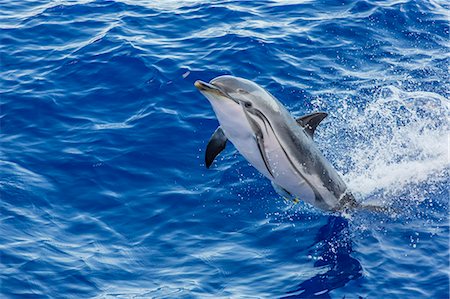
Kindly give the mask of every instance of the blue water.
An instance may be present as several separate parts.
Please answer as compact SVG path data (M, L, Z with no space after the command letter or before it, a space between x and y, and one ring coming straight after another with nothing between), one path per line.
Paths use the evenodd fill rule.
M423 298L449 298L449 174L448 141L450 106L448 2L444 0L336 1L104 1L0 1L1 42L0 271L0 298ZM361 211L349 215L325 214L308 205L287 203L275 193L269 183L229 145L208 171L203 160L205 145L218 123L208 101L192 86L196 79L209 80L224 73L251 79L269 90L296 116L319 110L330 114L316 132L316 144L339 171L359 201L392 207L388 215Z

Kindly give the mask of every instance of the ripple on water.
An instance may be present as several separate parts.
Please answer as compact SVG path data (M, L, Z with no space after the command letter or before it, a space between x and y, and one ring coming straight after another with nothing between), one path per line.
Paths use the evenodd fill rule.
M109 297L208 297L367 298L449 298L448 272L448 129L449 89L448 60L448 11L445 1L256 1L246 2L224 1L126 1L2 2L1 29L1 114L0 211L1 293L6 298L43 297L53 298L63 295L76 298ZM361 211L344 217L324 214L302 203L292 207L274 193L270 185L229 145L208 172L204 166L203 156L207 141L218 124L209 103L192 87L195 79L209 80L224 73L245 77L264 86L296 116L321 109L330 114L319 127L315 138L319 147L340 172L360 201L392 205L392 216Z

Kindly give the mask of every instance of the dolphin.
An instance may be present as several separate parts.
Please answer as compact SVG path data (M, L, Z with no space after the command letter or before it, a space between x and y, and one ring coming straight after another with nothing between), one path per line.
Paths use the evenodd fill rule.
M272 182L275 190L284 197L295 201L302 200L324 211L346 211L360 206L348 189L342 178L320 151L317 147L313 139L315 129L328 114L321 112L316 112L294 119L288 111L277 99L261 86L249 80L232 76L227 75L214 78L209 83L197 80L194 85L210 102L220 124L211 137L206 148L205 161L207 169L224 148L229 140L247 161Z

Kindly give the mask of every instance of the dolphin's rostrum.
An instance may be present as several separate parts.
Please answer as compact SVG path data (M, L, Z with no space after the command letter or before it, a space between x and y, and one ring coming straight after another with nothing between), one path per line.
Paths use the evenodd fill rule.
M205 157L206 166L209 168L215 158L225 147L228 139L253 166L271 181L277 191L285 197L302 200L322 210L333 211L355 208L358 204L348 190L344 182L337 172L317 148L313 140L313 135L317 125L328 115L323 112L312 113L295 120L281 103L266 90L252 81L232 76L220 76L208 83L196 80L195 85L211 104L220 124L212 136L208 144Z

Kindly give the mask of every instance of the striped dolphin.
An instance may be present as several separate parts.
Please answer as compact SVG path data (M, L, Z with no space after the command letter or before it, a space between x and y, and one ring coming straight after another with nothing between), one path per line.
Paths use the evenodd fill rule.
M260 172L271 181L276 191L284 197L294 200L300 199L322 210L329 211L338 211L352 209L359 206L347 187L342 178L322 154L313 141L313 135L317 126L328 114L321 112L313 113L294 119L284 106L272 95L258 84L245 79L232 76L219 76L208 83L198 80L194 84L209 101L218 119L220 125L213 134L207 146L205 157L206 167L210 167L215 158L225 147L228 140L232 143L243 156L249 162Z

